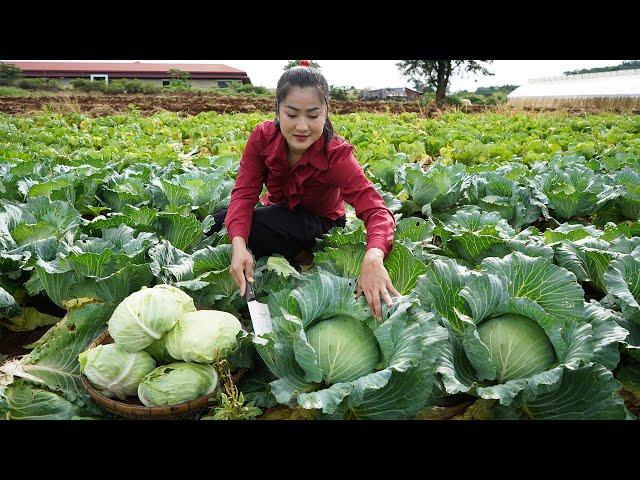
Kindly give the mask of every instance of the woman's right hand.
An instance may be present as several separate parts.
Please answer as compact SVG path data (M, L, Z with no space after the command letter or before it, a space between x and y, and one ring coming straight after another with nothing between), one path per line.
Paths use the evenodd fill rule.
M240 295L244 298L246 287L245 273L249 282L253 283L253 257L246 247L246 243L242 237L234 237L232 240L232 255L230 271L232 277L240 290Z

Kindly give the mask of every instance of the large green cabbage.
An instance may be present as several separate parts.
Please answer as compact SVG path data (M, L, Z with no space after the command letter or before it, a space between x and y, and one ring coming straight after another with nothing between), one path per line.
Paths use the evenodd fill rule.
M136 394L139 384L145 376L157 366L154 359L144 351L132 353L127 352L116 344L107 344L98 346L80 353L78 357L81 371L89 381L101 394L110 398L115 396L121 400Z
M177 362L157 368L146 375L138 387L138 395L143 404L150 407L176 404L192 400L211 393L215 390L218 380L218 376L214 367L210 365Z
M192 298L181 290L173 286L161 284L151 288L144 287L125 298L116 308L108 323L109 333L116 343L129 352L136 352L144 349L160 338L163 334L171 329L186 312L195 311L195 306Z
M450 394L467 393L495 403L488 414L503 418L593 418L624 419L626 415L622 398L611 393L617 389L612 374L605 369L615 367L619 360L619 343L628 332L617 325L613 314L594 301L588 305L584 300L584 293L574 274L542 257L535 258L516 252L501 258L489 257L482 260L480 272L461 267L455 261L435 259L428 267L428 272L417 279L416 292L421 307L438 316L449 331L449 342L443 349L436 368L446 392ZM583 383L575 390L577 377Z
M319 322L307 331L307 340L316 353L325 383L329 384L352 381L373 371L379 359L378 345L375 337L369 328L361 321L346 317L336 317Z
M496 369L498 379L500 383L510 380L529 377L546 370L551 366L554 360L553 346L549 341L546 333L535 321L519 315L511 314L506 314L483 322L477 329L480 339L487 347L490 353L491 360Z
M413 316L408 311L418 302L413 294L396 298L391 308L383 304L383 322L373 318L364 298L354 299L354 281L319 269L315 272L302 275L299 287L270 292L268 299L273 325L273 332L253 337L253 344L269 370L277 378L269 383L269 392L277 402L284 405L321 410L322 418L401 419L413 418L428 400L434 386L434 367L447 335L447 330L439 326L433 314ZM406 271L401 276L409 277Z
M187 313L179 320L175 327L166 334L165 343L167 351L173 358L187 362L211 363L215 361L217 355L223 358L237 345L236 336L242 329L242 325L236 317L227 312L211 310L200 310Z

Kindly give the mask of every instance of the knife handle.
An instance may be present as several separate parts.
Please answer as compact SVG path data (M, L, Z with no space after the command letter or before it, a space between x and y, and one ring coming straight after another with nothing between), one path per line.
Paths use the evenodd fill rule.
M246 284L246 290L245 294L246 300L247 302L252 301L256 299L252 283L248 281L246 274L247 273L244 273Z

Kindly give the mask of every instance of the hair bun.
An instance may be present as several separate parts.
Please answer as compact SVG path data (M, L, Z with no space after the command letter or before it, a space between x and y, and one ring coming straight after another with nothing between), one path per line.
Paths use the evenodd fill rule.
M299 66L310 67L311 65L311 61L309 60L300 60L298 64Z

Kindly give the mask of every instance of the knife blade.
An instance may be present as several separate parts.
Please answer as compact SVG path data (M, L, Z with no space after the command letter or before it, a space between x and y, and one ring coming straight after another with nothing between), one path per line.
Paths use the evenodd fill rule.
M249 282L245 273L246 289L245 296L249 310L251 320L254 332L256 336L259 336L266 333L271 333L273 329L268 305L258 302L255 297L252 283Z

